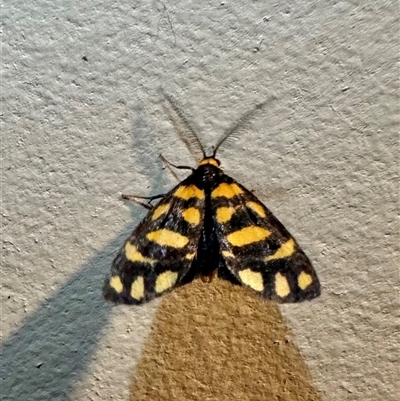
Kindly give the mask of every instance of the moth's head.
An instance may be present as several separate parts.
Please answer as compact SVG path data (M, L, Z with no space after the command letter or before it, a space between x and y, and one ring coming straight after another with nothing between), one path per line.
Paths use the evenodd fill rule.
M219 168L221 164L219 160L213 157L205 157L199 162L198 167L200 166L207 165L212 165Z

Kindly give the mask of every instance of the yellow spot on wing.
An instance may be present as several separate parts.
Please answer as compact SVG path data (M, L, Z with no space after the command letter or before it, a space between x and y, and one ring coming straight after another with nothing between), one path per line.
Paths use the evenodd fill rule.
M261 273L252 271L251 269L246 269L238 272L239 276L242 282L247 285L253 289L257 291L263 291L264 287L262 275Z
M275 289L276 293L279 297L283 298L290 294L290 289L288 281L286 277L280 273L278 272L275 276Z
M231 207L221 207L217 209L216 214L216 218L219 223L224 223L229 221L234 213L235 213L235 208Z
M194 185L185 186L181 185L177 189L174 194L174 196L182 199L187 200L192 198L196 198L203 199L204 197L204 191L201 190Z
M193 260L196 254L195 252L191 253L187 253L185 256L185 259L189 260Z
M294 253L296 245L294 240L295 239L291 238L290 239L281 245L275 253L265 258L265 261L268 261L276 259L280 259L285 258L290 256Z
M225 257L235 258L233 257L235 257L233 253L230 251L222 251L222 255Z
M176 272L170 271L166 271L162 273L157 277L155 287L155 291L158 293L164 292L166 290L170 288L175 284L178 277L178 273Z
M312 276L307 273L306 274L303 270L298 277L298 286L301 288L299 289L305 290L312 282Z
M129 242L128 241L125 245L125 255L128 260L132 262L139 262L152 264L155 261L142 255L134 245Z
M250 201L248 202L246 202L246 206L250 209L252 210L260 216L264 218L266 217L265 211L262 205L258 203Z
M209 164L213 165L217 167L221 166L220 165L216 159L212 158L206 158L202 160L201 160L199 164L197 165L199 166Z
M149 233L146 235L147 239L158 244L162 246L169 246L175 248L183 248L190 241L187 237L180 234L176 232L166 229L161 229Z
M212 191L211 196L214 198L219 197L232 198L242 193L243 193L243 191L238 185L234 183L234 184L221 183L217 188Z
M155 209L153 213L152 218L153 221L157 219L162 215L168 212L170 208L171 205L169 204L161 204Z
M229 243L230 243L234 246L239 246L239 247L254 243L265 239L269 237L270 231L261 227L255 226L250 226L234 232L228 235L227 234L227 239Z
M110 286L119 294L121 293L123 289L123 285L121 280L119 276L112 276L109 281Z
M142 276L138 276L134 282L132 283L131 288L130 294L134 299L139 300L143 298L144 296L144 279Z
M199 209L192 207L190 207L182 212L182 215L185 220L189 223L194 225L198 225L200 223L200 219L201 217Z

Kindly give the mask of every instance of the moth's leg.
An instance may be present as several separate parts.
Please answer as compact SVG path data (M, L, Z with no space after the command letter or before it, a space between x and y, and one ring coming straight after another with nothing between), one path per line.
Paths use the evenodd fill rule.
M164 156L160 154L159 156L162 161L172 167L179 169L186 169L194 171L195 169L189 166L180 165L176 165L169 162Z
M161 198L165 196L165 194L161 194L148 197L132 195L128 195L122 194L122 199L128 200L138 204L146 208L147 209L151 209L153 206L150 204L153 200ZM160 154L159 156L163 162L167 164L168 166L173 167L179 169L188 169L194 171L194 169L193 168L189 166L175 165L169 162L165 157ZM142 199L149 200L147 204L139 201L136 199ZM173 174L178 180L179 181L178 177L173 173Z
M165 194L161 194L147 197L141 196L131 195L127 195L123 194L121 195L122 199L130 201L140 205L147 209L152 209L153 205L152 207L151 202L155 199L159 199L165 196ZM147 204L139 201L136 199L143 199L148 200L148 203Z

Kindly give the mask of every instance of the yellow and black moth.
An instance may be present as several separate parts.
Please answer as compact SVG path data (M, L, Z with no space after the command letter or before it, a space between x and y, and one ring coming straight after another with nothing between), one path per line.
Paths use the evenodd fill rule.
M211 156L207 156L196 134L172 99L166 96L172 107L188 128L189 144L196 146L203 156L196 169L184 166L171 166L191 169L192 173L169 192L163 196L155 206L147 207L151 210L127 240L113 261L110 275L106 278L103 290L104 298L116 303L141 304L149 301L199 277L209 282L215 274L233 284L245 286L262 297L279 302L298 302L315 298L320 295L320 283L310 261L296 241L272 213L248 190L222 171L216 153L222 143L248 121L253 112L249 112L223 136L216 146ZM147 198L152 200L161 196ZM125 196L127 200L133 197Z

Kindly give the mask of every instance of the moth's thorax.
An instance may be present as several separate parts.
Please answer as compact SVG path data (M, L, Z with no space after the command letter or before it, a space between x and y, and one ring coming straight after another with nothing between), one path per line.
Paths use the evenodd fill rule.
M212 157L207 157L209 158L205 158L199 162L198 167L194 172L195 176L197 176L198 182L206 186L211 187L214 182L216 181L216 177L223 174L223 170L219 168L220 164L219 160Z
M203 165L208 165L208 164L212 165L216 167L220 167L220 163L221 164L219 160L214 158L215 157L206 157L200 161L198 165L198 167L202 166Z

